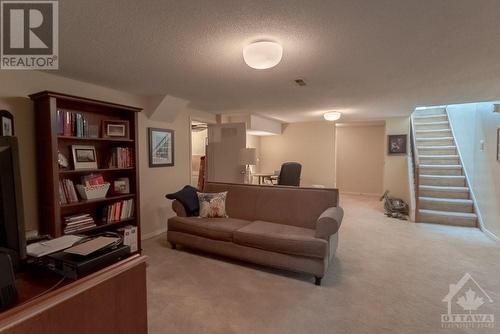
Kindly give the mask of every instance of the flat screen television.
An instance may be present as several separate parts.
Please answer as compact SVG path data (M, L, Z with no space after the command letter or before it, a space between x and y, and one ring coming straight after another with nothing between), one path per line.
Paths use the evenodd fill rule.
M20 262L26 258L26 245L24 223L23 204L19 163L18 150L18 143L16 137L0 137L0 252L6 253L10 256L15 268L17 268Z

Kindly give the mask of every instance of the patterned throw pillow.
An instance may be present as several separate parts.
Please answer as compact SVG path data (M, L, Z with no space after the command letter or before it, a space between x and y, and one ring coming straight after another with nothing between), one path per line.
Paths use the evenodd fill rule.
M198 196L200 209L199 212L199 216L203 218L227 218L226 210L225 205L226 200L227 192L215 193L201 193L197 193Z

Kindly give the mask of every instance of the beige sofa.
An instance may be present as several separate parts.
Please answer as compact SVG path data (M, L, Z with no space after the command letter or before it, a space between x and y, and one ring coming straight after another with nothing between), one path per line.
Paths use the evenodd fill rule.
M315 284L320 285L330 263L334 257L338 242L338 232L343 216L343 210L338 206L339 200L338 189L305 188L217 183L208 183L204 192L220 192L227 191L226 210L229 218L213 218L187 217L183 206L176 200L172 204L177 216L169 219L167 237L173 248L178 244L192 248L255 263L315 275Z

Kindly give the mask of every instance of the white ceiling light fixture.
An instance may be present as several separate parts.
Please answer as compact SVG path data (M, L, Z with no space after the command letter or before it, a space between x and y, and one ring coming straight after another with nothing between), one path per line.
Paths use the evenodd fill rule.
M342 112L328 112L324 114L324 119L328 121L336 121L340 119L342 114L340 113Z
M275 42L267 41L260 41L248 45L243 48L243 57L246 64L250 67L256 69L268 69L274 67L280 63L282 58L283 53L283 49L281 45Z

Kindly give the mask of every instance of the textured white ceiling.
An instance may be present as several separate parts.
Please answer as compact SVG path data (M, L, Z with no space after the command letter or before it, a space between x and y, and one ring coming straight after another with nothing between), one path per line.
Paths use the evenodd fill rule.
M60 69L57 74L144 95L169 95L189 102L187 107L217 113L249 112L266 115L288 122L319 120L324 110L332 109L344 111L347 119L370 119L409 114L414 106L500 99L500 0L341 0L266 1L232 0L222 1L196 0L65 0L60 2ZM268 38L279 42L284 46L283 60L277 67L262 72L245 66L242 56L242 47L251 41ZM302 77L309 85L300 88L292 81Z

